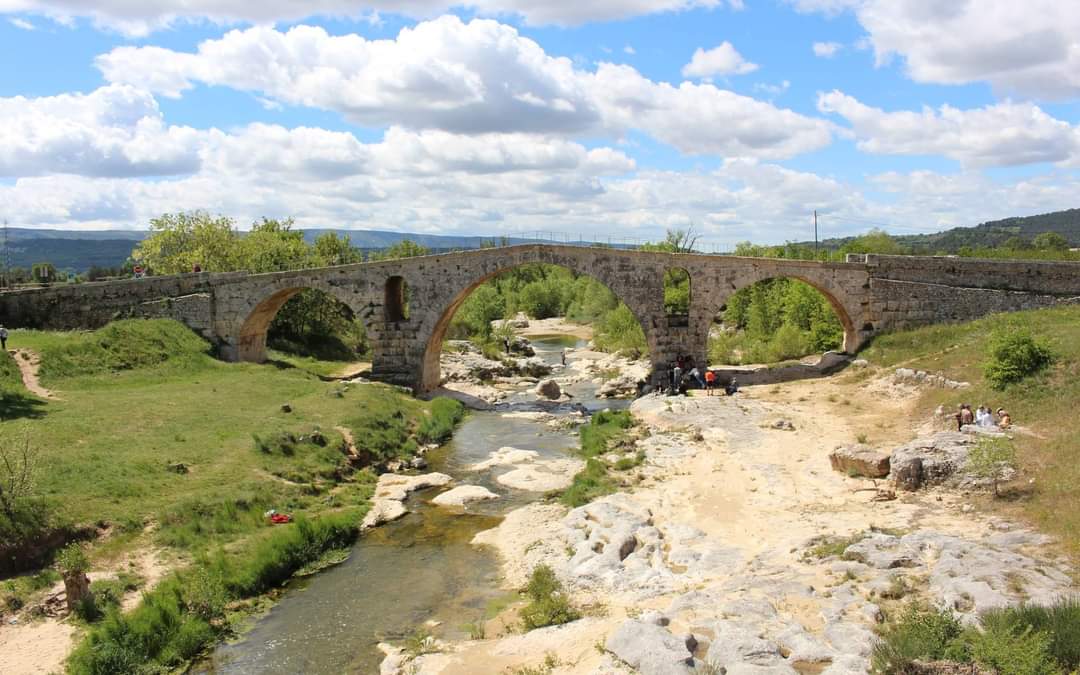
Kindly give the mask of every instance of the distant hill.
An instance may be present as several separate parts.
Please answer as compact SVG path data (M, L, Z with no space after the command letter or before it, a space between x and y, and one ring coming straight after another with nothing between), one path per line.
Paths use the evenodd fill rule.
M1073 247L1080 247L1080 208L1024 217L1014 217L982 223L973 227L960 227L937 233L894 236L901 243L910 247L917 253L932 253L955 254L961 247L968 246L974 248L999 246L1011 237L1017 236L1029 242L1037 235L1046 232L1056 232L1065 237ZM821 244L828 248L840 248L855 237L825 239Z
M52 262L58 269L74 272L85 272L90 266L111 267L123 265L136 244L147 235L145 231L123 230L89 231L17 228L8 228L8 249L12 267L28 267L37 262ZM933 234L901 235L895 238L918 253L935 254L954 254L964 245L976 248L998 246L1010 237L1018 236L1028 241L1044 232L1057 232L1064 236L1073 247L1080 247L1080 208L1025 217L1015 217L986 222L973 227L960 227ZM373 230L350 230L318 228L302 230L309 241L326 232L348 235L353 245L366 251L384 249L407 238L437 252L478 248L493 237L424 234ZM836 249L851 241L853 237L825 239L821 244L826 247ZM510 237L505 240L511 244L529 243L535 239Z
M144 231L122 230L87 231L19 228L9 227L8 232L8 250L11 266L27 268L37 262L50 262L59 269L71 272L84 272L92 266L109 267L121 266L127 259L133 249L148 233ZM306 240L312 241L321 234L331 232L349 236L352 245L366 251L384 249L407 238L436 252L479 248L483 243L492 241L494 237L436 235L370 230L349 230L320 228L303 230ZM535 240L516 237L505 240L513 245Z

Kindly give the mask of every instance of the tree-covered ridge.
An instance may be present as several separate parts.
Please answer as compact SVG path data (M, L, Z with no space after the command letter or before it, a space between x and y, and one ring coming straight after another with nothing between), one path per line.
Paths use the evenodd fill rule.
M1064 248L1080 247L1080 208L1024 217L1013 217L987 222L971 227L959 227L936 233L896 236L895 240L908 254L921 255L973 255L977 253L982 257L1007 257L992 254L995 249L1012 252L1015 257L1046 257L1030 253L1060 250L1063 241ZM829 250L840 250L858 237L826 238L820 245ZM1039 241L1038 237L1047 233L1057 235L1051 242ZM813 246L805 242L801 245Z

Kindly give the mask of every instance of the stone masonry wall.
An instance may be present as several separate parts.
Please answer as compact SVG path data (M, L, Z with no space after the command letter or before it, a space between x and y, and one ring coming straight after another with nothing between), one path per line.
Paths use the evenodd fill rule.
M856 260L864 259L868 270L873 278L952 286L1033 292L1038 294L1080 296L1080 263L1068 262L1014 260L994 260L948 257L884 256L871 254L864 256L850 256Z
M967 321L983 317L993 313L1043 308L1065 303L1080 301L1080 297L1072 298L1061 296L1015 291L959 287L875 278L871 280L869 317L875 333L882 330L898 330L932 324Z
M828 297L845 328L845 350L854 351L871 335L881 330L976 318L989 313L1049 306L1080 296L1080 264L882 256L852 256L845 263L661 253L555 245L525 245L326 268L253 275L245 273L194 274L76 285L0 293L0 323L13 327L60 329L95 328L122 317L168 317L180 320L215 343L223 359L256 361L265 358L266 329L281 305L305 287L323 290L350 307L365 323L374 350L373 371L377 377L426 392L438 385L440 344L455 311L474 288L496 274L524 264L548 263L597 278L626 303L643 327L654 368L664 368L681 355L705 362L709 327L732 293L753 283L777 277L800 278ZM663 273L674 268L687 270L692 281L689 317L668 317L663 306ZM386 305L392 278L399 276L409 288L408 318L395 317Z

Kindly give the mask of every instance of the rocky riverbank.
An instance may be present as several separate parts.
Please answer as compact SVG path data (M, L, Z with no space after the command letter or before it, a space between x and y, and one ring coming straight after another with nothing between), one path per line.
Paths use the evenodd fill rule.
M510 512L498 527L475 536L474 544L493 547L501 557L504 587L519 589L537 564L550 564L586 617L567 625L515 633L513 607L487 623L487 639L435 644L437 651L412 658L391 647L382 672L430 674L500 673L547 663L545 673L689 673L706 666L728 673L866 673L877 626L895 605L916 597L952 609L968 622L986 608L1025 601L1046 602L1074 590L1070 569L1047 538L1008 521L974 511L962 489L978 489L968 485L895 492L882 499L882 481L832 470L828 455L872 427L880 437L874 445L924 447L911 441L915 430L896 423L910 411L912 398L895 389L891 398L867 394L885 385L877 381L847 382L840 376L821 381L794 383L780 388L750 387L736 397L643 397L630 408L651 433L636 442L646 461L632 471L631 488L573 510L541 501ZM570 377L586 368L566 368Z

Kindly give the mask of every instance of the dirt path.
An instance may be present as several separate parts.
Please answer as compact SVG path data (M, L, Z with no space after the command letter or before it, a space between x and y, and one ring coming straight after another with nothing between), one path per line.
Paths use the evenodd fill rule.
M38 373L40 365L40 357L36 352L23 348L10 351L20 371L24 385L31 393L42 398L53 400L58 400L57 396L50 390L40 384Z

